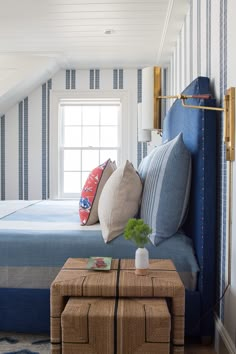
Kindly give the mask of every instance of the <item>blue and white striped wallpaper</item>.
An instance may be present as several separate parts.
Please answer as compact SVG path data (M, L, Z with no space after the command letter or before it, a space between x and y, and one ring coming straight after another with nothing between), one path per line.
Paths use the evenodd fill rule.
M118 75L119 79L118 78L119 89L123 89L123 69L119 69L118 71Z
M18 153L18 171L19 193L19 200L28 200L28 97L27 97L18 104L18 122L19 126L18 145L19 152Z
M48 199L49 197L49 150L50 120L50 91L52 88L52 81L51 79L42 85L42 199ZM67 74L67 69L66 72Z
M24 108L24 200L28 200L28 97L24 99L24 104L23 102Z
M71 89L76 89L76 70L72 69L74 70L71 70Z
M206 1L206 19L207 17L206 26L206 64L207 62L206 75L209 77L211 77L211 0L207 0L209 1Z
M90 89L99 89L100 87L100 70L98 69L90 69Z
M137 156L138 166L143 158L147 156L147 143L145 142L138 142L137 145ZM142 69L138 69L137 72L137 103L141 103L142 101Z
M48 141L47 136L48 131L47 116L47 85L45 82L42 86L42 199L47 199L47 188L48 184L47 171L48 171L47 164L47 150L48 146L47 141ZM66 74L67 78L70 78L70 72L68 75L68 71L67 69Z
M50 168L50 126L50 91L52 88L52 79L49 79L47 82L47 198L51 197L50 196L50 191L49 187L50 183L50 172L49 174ZM75 85L76 75L75 70L72 70L73 74L72 75L72 89L75 89Z
M123 69L114 69L113 72L113 89L121 89L125 88L123 86Z
M4 114L1 118L1 200L5 200L5 117Z
M23 174L23 165L24 157L23 152L24 154L23 145L23 131L24 133L23 126L23 103L22 100L19 104L19 109L18 118L19 124L18 122L19 128L18 147L18 169L19 191L19 199L22 200L23 200L23 179L24 181Z
M140 69L138 69L137 74L137 103L141 103L142 101L142 70ZM142 142L138 142L137 145L137 155L138 165L139 165L142 159Z
M66 70L65 73L65 89L76 89L76 70L72 69L73 70Z

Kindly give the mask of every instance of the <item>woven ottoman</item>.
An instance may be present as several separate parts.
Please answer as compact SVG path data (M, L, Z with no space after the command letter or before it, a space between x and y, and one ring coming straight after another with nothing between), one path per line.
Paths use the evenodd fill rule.
M131 299L119 299L118 303L117 320L117 353L120 354L165 354L169 354L170 350L170 341L171 319L165 299L141 299L133 298Z
M90 298L76 298L71 297L68 302L61 316L62 336L62 354L111 354L115 352L115 348L117 348L117 354L134 354L138 353L147 354L169 354L170 346L170 338L171 318L166 303L165 299L119 299L116 314L116 303L115 299Z
M109 354L114 353L114 323L115 303L115 299L89 298L75 298L71 297L68 301L61 317L62 335L62 354Z

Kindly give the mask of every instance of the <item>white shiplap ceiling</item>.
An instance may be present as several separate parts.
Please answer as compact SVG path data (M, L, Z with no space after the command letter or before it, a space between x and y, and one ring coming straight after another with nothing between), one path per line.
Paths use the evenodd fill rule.
M18 84L25 77L31 77L32 73L38 70L41 75L44 67L46 72L52 72L61 67L89 68L94 67L108 68L113 67L142 67L152 65L160 65L166 62L176 40L188 8L188 0L40 0L0 0L0 96L4 95L7 91ZM105 34L105 30L110 30L112 34Z

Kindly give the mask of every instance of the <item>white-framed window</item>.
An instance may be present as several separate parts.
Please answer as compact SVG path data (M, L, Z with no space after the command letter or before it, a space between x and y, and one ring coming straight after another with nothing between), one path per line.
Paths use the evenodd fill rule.
M59 141L60 143L60 192L61 197L74 197L78 196L91 170L95 167L104 162L109 158L119 164L120 158L120 99L106 101L93 99L85 101L77 100L71 102L67 100L63 100L60 105L61 110L60 129L61 132Z
M61 92L52 92L52 106L50 130L50 198L78 198L88 175L91 170L108 159L115 160L118 166L124 161L129 158L128 151L127 97L124 93L120 96L116 94L101 95L89 95L78 93L78 97L74 97L75 93L73 92L72 97Z

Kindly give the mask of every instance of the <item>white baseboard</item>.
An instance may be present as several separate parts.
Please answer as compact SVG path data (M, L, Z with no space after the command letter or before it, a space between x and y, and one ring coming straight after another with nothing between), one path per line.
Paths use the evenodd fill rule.
M236 352L236 348L232 340L222 322L219 318L219 317L216 316L215 321L215 327L216 331L222 340L225 346L228 351L229 354L235 354ZM218 350L217 352L220 354Z

